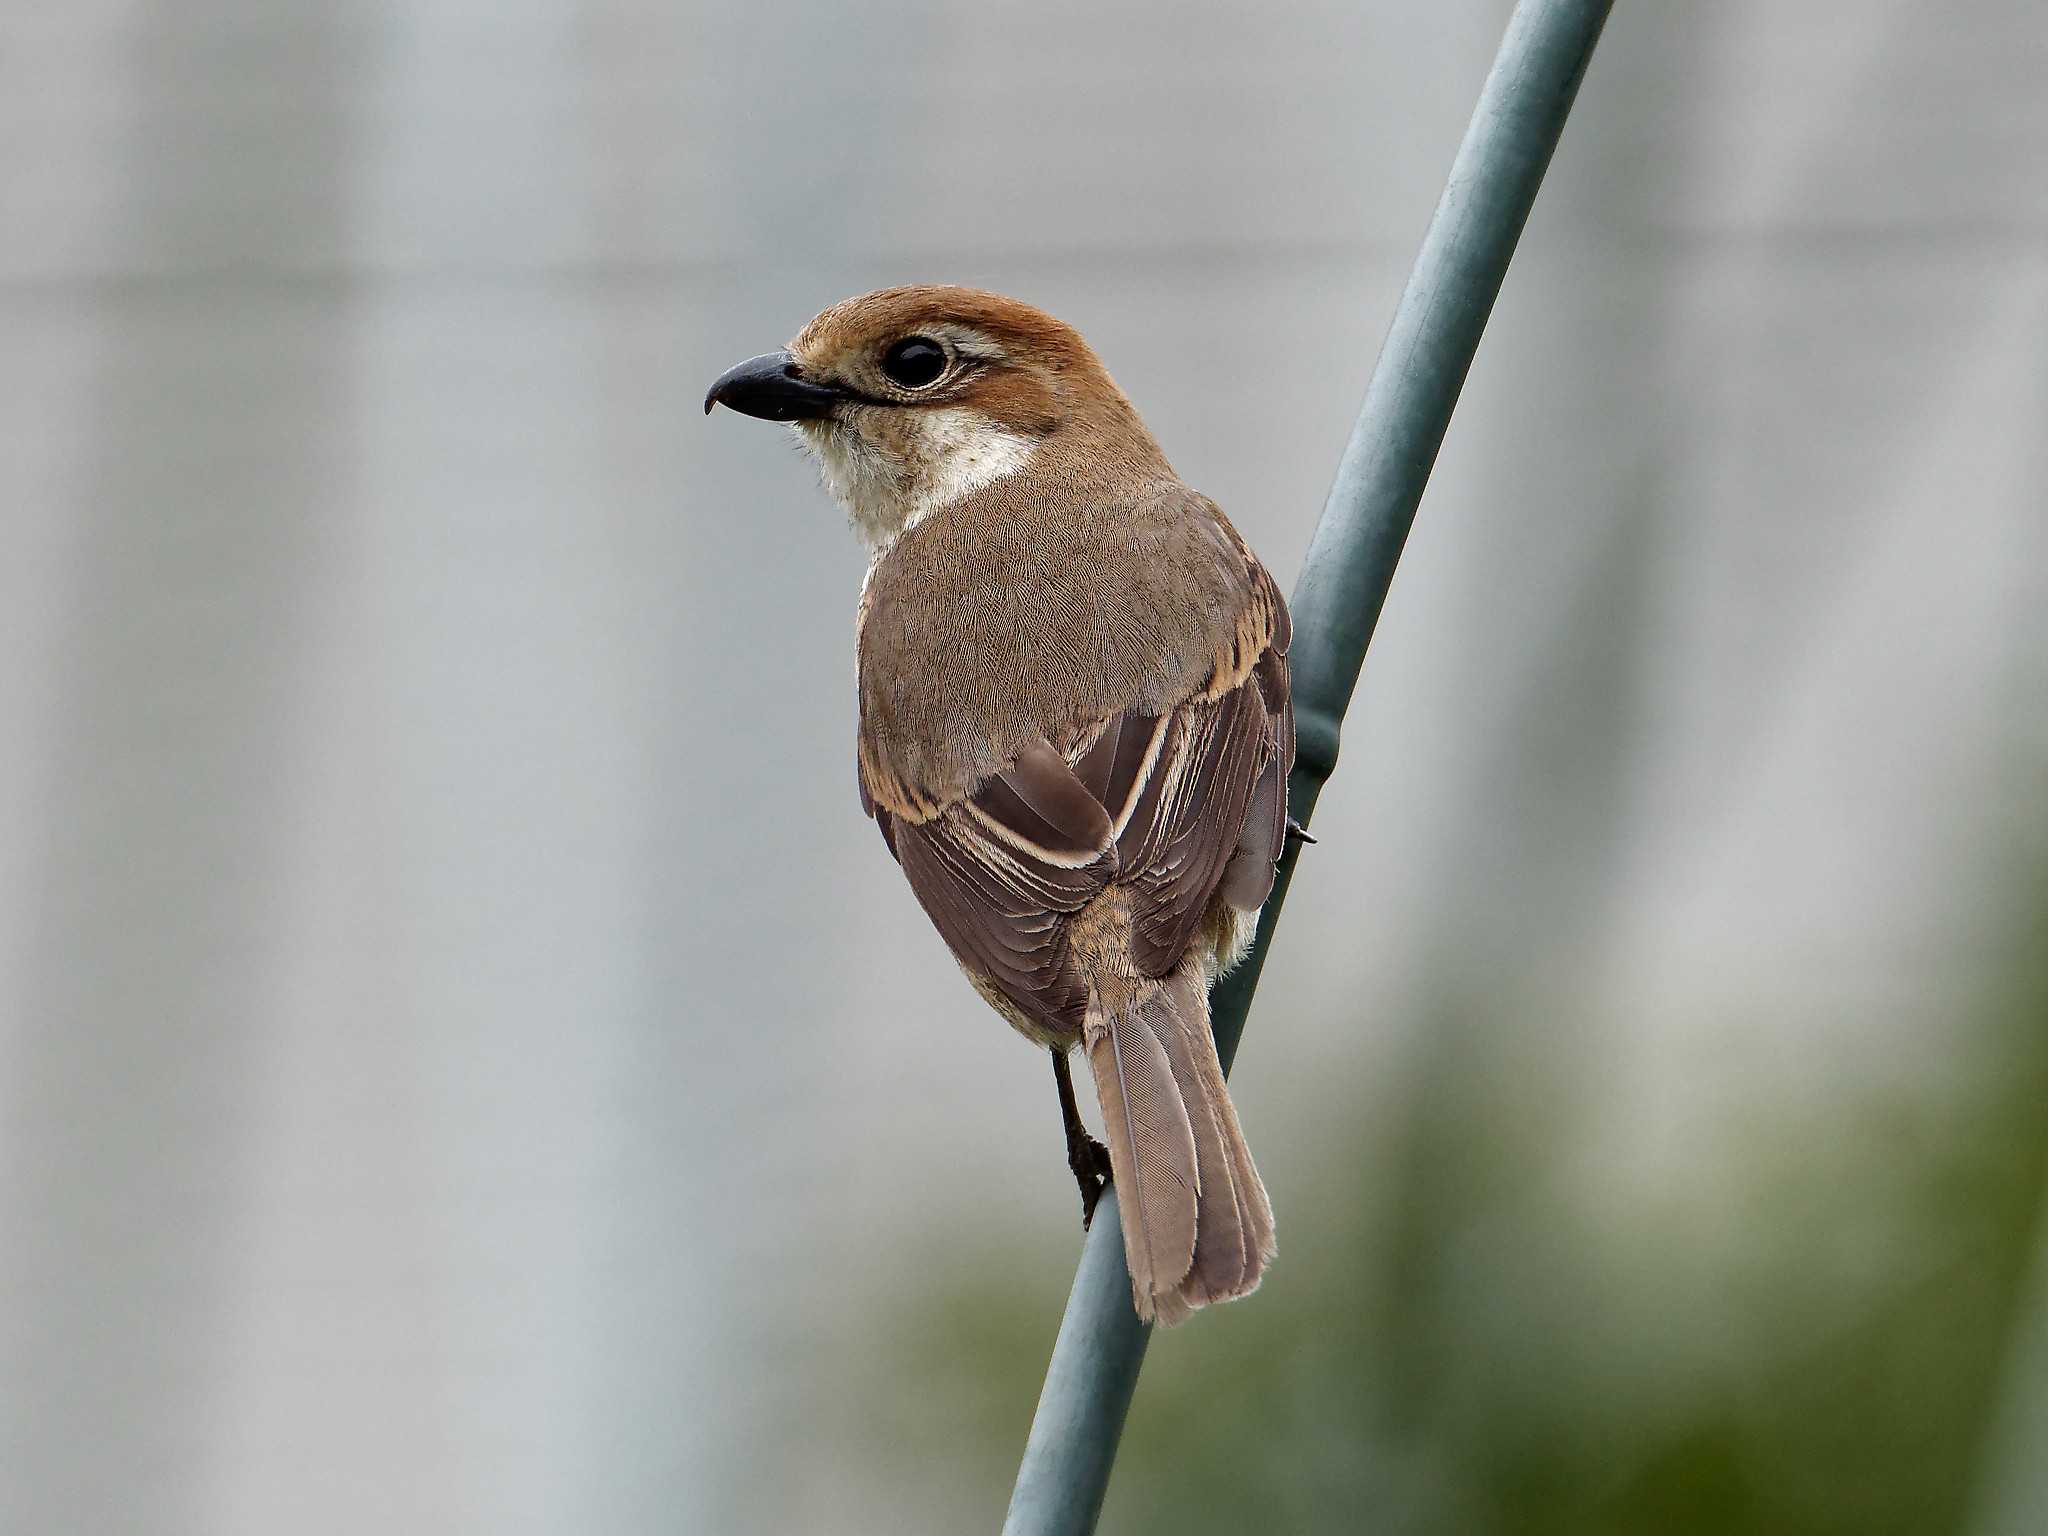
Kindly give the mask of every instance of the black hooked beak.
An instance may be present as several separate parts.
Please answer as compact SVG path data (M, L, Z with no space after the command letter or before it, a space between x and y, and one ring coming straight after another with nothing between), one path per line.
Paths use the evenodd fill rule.
M829 416L832 406L847 395L844 391L805 379L794 356L785 350L755 356L730 368L715 381L704 399L705 412L722 403L736 412L772 421L810 420Z

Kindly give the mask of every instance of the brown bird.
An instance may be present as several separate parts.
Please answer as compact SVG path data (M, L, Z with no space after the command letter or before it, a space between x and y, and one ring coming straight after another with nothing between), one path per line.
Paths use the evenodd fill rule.
M705 401L794 426L873 554L857 612L860 799L973 987L1024 1036L1050 1049L1086 1223L1107 1176L1115 1187L1137 1315L1171 1324L1206 1304L1250 1293L1274 1255L1274 1217L1227 1093L1209 1024L1208 985L1245 952L1287 834L1286 783L1294 755L1286 606L1272 579L1216 505L1181 482L1131 404L1077 332L1045 313L1000 295L941 285L874 291L824 310L788 347L729 369ZM1066 1055L1084 1046L1104 1117L1108 1152L1086 1134L1075 1106Z

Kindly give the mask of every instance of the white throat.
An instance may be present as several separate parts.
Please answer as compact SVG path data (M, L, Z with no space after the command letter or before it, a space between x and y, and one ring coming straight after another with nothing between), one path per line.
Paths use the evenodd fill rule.
M798 423L800 440L818 460L827 489L845 509L855 529L877 559L902 534L932 514L1027 466L1036 450L1036 440L996 425L979 412L958 408L937 408L918 412L916 431L886 443L839 423Z

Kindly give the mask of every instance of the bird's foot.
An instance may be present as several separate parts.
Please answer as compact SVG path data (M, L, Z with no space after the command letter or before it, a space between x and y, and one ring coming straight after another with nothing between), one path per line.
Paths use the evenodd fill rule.
M1097 1205L1111 1177L1109 1153L1105 1145L1092 1137L1084 1135L1069 1145L1069 1166L1076 1179L1082 1201L1084 1230L1090 1228Z

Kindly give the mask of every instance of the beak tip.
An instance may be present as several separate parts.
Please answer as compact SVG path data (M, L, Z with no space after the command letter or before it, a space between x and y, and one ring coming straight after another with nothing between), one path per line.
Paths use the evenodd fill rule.
M780 351L751 358L729 369L714 382L704 401L707 416L717 403L739 413L779 423L825 417L844 393L837 387L805 379L790 352Z

